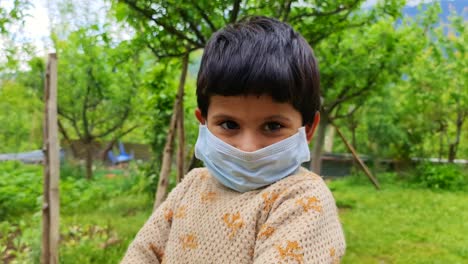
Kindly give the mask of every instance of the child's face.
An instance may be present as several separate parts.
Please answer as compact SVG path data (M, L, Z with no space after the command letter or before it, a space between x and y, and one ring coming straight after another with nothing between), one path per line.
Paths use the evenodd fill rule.
M257 96L252 95L246 96L214 96L210 97L210 104L208 110L206 120L201 114L198 108L195 113L198 120L207 126L211 133L225 142L243 151L250 152L255 151L287 138L298 132L298 130L302 125L302 115L289 103L280 103L273 101L272 97L267 95ZM310 141L318 121L319 117L317 113L314 124L306 125L307 140Z

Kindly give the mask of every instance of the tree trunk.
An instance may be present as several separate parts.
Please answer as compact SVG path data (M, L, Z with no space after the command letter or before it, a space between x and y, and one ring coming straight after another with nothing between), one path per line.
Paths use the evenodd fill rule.
M115 138L108 142L107 144L101 152L100 155L100 160L101 158L102 162L106 162L107 158L108 160L108 156L107 154L113 147L117 141L117 138Z
M108 153L111 150L118 140L138 127L138 125L135 125L129 129L120 133L113 138L106 146L102 151L100 154L101 159L104 163L107 160L108 156L107 152Z
M167 190L172 162L174 135L176 128L177 120L179 113L180 108L179 104L183 101L183 97L185 82L187 71L189 59L189 53L186 54L183 58L181 75L177 94L173 109L173 114L170 123L163 154L163 157L159 179L156 195L155 197L154 210L163 202L167 194Z
M448 161L451 163L453 163L456 158L456 155L461 136L462 127L464 122L465 116L460 110L457 114L456 132L456 136L455 141L450 144L449 145L449 152Z
M87 180L91 180L93 177L93 172L92 168L93 166L93 154L92 141L86 141L85 145L86 147L86 155L85 159L86 173L86 178Z
M335 131L334 127L328 127L328 130L326 131L323 150L326 153L331 153L333 152L333 148L334 142Z
M442 130L440 130L439 133L439 153L438 158L440 162L442 160L443 150L443 138L444 134Z
M73 144L73 143L69 137L68 134L64 128L60 120L58 120L58 127L60 132L63 136L65 140L69 145L72 152L73 157L77 158L75 157L79 156L77 155L77 151Z
M180 101L178 110L179 114L177 120L177 135L178 139L177 160L177 183L178 183L183 179L185 172L185 139L184 121L183 100Z
M318 127L317 135L313 146L312 153L312 160L310 164L310 170L314 172L314 173L321 174L321 161L322 153L325 137L326 130L328 123L328 118L326 114L322 117L321 115L320 123Z

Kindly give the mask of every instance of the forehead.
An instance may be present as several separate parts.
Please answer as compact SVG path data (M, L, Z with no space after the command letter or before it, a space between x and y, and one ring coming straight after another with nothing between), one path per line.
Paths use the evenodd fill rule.
M265 119L275 117L281 117L290 119L292 121L298 120L300 123L302 119L301 114L289 103L280 103L273 100L271 96L267 95L260 95L262 96L252 95L224 96L214 95L216 96L211 96L208 111L208 118L213 118L225 116L236 118L250 119L254 120L259 119Z

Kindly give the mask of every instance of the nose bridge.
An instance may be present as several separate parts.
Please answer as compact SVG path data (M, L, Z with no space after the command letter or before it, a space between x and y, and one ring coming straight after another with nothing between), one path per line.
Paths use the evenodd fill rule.
M241 134L241 138L239 140L237 148L243 151L248 152L252 152L257 150L261 148L261 143L255 131L250 130L246 130Z

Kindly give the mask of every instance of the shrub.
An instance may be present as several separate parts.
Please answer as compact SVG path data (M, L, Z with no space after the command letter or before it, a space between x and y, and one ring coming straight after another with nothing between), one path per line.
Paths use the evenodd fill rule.
M467 177L466 172L461 167L454 164L431 164L427 163L419 166L418 169L418 173L416 179L419 183L426 187L433 189L456 190L460 190L464 188L467 182Z
M26 212L33 212L39 210L40 206L40 200L42 193L42 167L34 165L25 165L19 162L2 162L0 165L0 221L18 216Z

